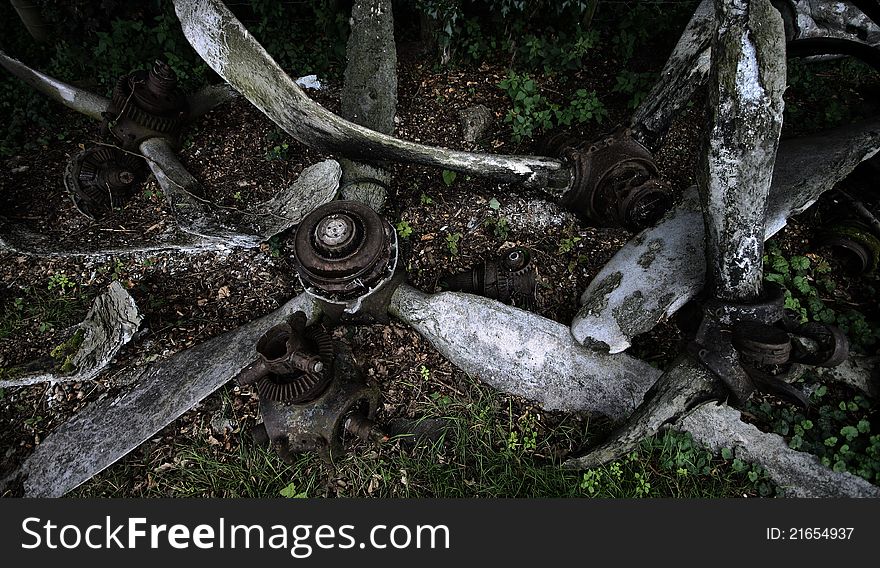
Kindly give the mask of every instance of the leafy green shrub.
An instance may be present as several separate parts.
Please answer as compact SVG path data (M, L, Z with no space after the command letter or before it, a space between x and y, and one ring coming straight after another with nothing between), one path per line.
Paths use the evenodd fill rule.
M865 99L871 97L871 91L864 88L869 85L880 86L880 75L866 64L853 58L845 58L837 61L807 62L797 59L789 60L787 67L787 77L788 87L785 94L785 124L799 132L809 132L827 129L868 116L872 105L863 104Z
M559 125L563 125L580 124L585 122L594 121L601 124L609 114L599 99L595 91L588 91L585 89L578 89L575 93L568 107L560 110L555 111L556 118Z
M530 137L537 131L553 128L553 114L554 106L541 95L535 81L527 74L520 75L511 71L506 79L502 80L498 85L508 94L514 106L505 117L505 122L510 123L512 127L514 139L520 140L524 137Z
M599 43L599 34L594 30L577 30L571 34L560 32L554 36L529 34L524 37L524 41L518 52L520 63L531 69L540 69L546 73L559 72L581 68L584 57Z
M594 91L579 88L567 106L563 107L549 100L542 95L535 80L528 73L520 74L512 71L498 84L509 96L513 105L505 117L505 122L511 124L513 136L516 141L534 136L538 132L548 130L560 125L578 124L590 121L601 123L608 113Z
M669 2L668 0L641 0L631 2L599 3L611 32L612 52L621 63L626 63L633 59L638 50L646 51L654 39L676 38L696 7L698 1ZM668 54L668 48L661 51Z
M652 484L662 482L668 492L669 487L686 487L695 483L716 483L728 486L746 486L752 492L762 496L773 496L777 490L761 466L748 464L735 457L730 450L723 450L720 456L716 456L695 442L690 434L673 431L668 431L642 441L637 451L632 452L623 458L601 467L591 469L583 473L579 486L584 496L597 497L621 496L634 497L663 496Z
M459 246L462 235L460 232L455 232L447 235L445 240L447 248L451 256L457 256L459 252Z
M405 220L400 220L396 225L396 229L398 233L401 238L407 238L412 234L413 230L410 224Z
M454 59L478 63L493 52L504 53L514 58L518 65L531 69L551 72L581 68L583 57L599 42L599 34L587 26L598 1L594 0L563 1L539 0L533 2L501 0L464 1L460 0L417 0L414 7L432 23L434 39L439 49L441 65Z
M837 471L848 471L875 483L880 482L880 438L874 425L876 409L871 402L862 396L839 391L832 391L824 385L816 385L813 376L807 375L803 379L808 389L812 388L811 409L806 411L786 403L772 404L767 401L749 403L747 410L761 422L769 425L772 430L786 438L791 448L815 454L827 466ZM866 318L865 314L848 305L847 298L842 296L829 263L816 254L785 256L777 245L771 242L767 245L764 263L766 280L778 283L785 289L785 306L799 317L802 322L815 321L839 326L847 335L853 348L865 350L875 346L880 335L880 326Z

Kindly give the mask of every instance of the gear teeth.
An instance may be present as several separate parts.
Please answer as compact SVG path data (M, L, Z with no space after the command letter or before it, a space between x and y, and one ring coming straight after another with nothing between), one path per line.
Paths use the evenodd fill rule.
M305 373L287 381L276 375L270 375L259 380L256 386L258 394L261 398L278 402L285 402L295 404L301 404L312 400L321 394L329 384L332 375L319 375L311 373Z
M114 208L123 206L133 192L134 187L142 181L143 159L110 147L96 146L83 151L71 158L64 173L64 183L77 209L89 218L98 219ZM122 181L117 174L121 171L129 172L132 176L131 180Z
M274 374L270 374L260 379L256 384L258 395L262 398L276 402L300 404L313 400L322 394L334 376L333 365L335 350L333 340L329 334L319 328L314 327L305 329L305 338L315 347L324 367L321 373L301 373L291 376L282 376Z
M153 113L138 106L133 92L135 88L146 80L143 72L134 72L118 79L113 91L111 114L116 116L117 121L129 120L144 128L170 135L176 135L183 125L185 120L185 113L182 109L173 116L165 116Z

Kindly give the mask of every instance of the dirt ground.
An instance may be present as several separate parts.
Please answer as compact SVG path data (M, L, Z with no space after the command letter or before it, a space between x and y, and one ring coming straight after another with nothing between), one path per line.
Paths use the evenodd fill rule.
M11 310L16 298L43 298L59 292L46 289L53 276L64 275L77 284L68 309L52 326L32 318L0 342L0 367L9 368L43 357L66 338L65 328L82 319L91 300L115 278L127 287L146 318L141 334L117 357L110 370L93 382L8 388L0 401L0 477L19 463L37 444L80 408L125 387L117 382L118 371L132 361L166 357L274 310L302 290L293 270L290 233L257 249L183 254L170 252L101 258L43 258L0 252L0 305ZM567 325L576 311L578 294L630 236L625 230L594 227L561 214L550 228L511 221L507 235L497 235L486 221L500 215L489 203L494 198L502 210L543 196L460 173L448 186L437 169L391 163L394 178L385 214L394 224L403 219L412 227L410 257L406 259L410 283L427 292L435 291L440 277L465 269L515 243L533 249L541 281L534 311ZM76 130L65 140L54 140L41 150L23 153L0 164L0 201L5 216L60 242L108 246L150 243L151 236L168 230L174 223L156 181L151 178L121 210L98 222L78 214L65 192L61 176L67 160L90 142L100 139L97 125L65 117ZM245 208L270 197L281 187L292 182L305 167L327 157L294 141L242 98L209 113L188 129L180 159L205 188L205 198L225 206ZM503 119L510 103L497 84L506 74L503 65L486 63L478 68L435 71L416 50L400 49L397 136L428 144L472 150L462 137L458 112L479 103L491 108L496 119L477 147L490 152L524 154L535 151L528 143L514 143ZM462 387L463 376L414 331L394 321L388 325L341 326L334 335L351 346L368 379L378 384L382 393L379 420L412 415L420 367L430 368L438 390L452 394ZM701 116L693 109L680 118L657 157L662 175L673 189L692 185ZM611 113L605 124L588 124L574 133L591 139L626 119L625 101L610 94L613 74L595 70L575 74L568 82L548 78L541 85L544 91L560 98L575 88L596 89ZM632 352L662 367L678 351L679 331L668 321L635 342ZM172 452L173 440L202 415L214 413L221 403L215 394L154 438L152 451ZM257 399L249 389L235 389L233 405L246 420L257 420ZM331 110L338 111L340 85L324 79L325 89L309 94ZM461 233L457 255L450 252L445 236ZM244 427L217 442L235 446ZM544 419L548 428L563 418L547 413ZM516 401L523 409L542 414L525 401ZM584 448L563 447L559 454L566 455ZM564 238L572 244L566 251L560 247ZM798 238L797 222L789 234Z

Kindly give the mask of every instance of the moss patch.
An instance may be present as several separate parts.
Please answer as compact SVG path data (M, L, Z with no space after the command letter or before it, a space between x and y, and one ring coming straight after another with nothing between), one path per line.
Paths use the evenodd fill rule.
M622 273L619 270L606 277L597 285L590 300L582 305L582 312L587 312L593 314L597 314L606 308L608 304L608 296L619 287L622 281Z

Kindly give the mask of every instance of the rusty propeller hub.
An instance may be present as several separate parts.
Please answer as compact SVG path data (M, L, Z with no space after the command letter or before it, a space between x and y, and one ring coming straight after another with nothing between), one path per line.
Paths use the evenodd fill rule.
M790 383L803 372L804 366L832 367L842 363L848 356L849 344L843 332L834 326L815 322L801 324L784 308L784 289L777 284L767 282L764 287L762 298L752 303L734 303L712 298L702 304L702 318L694 338L688 345L688 350L722 381L732 396L734 402L744 404L756 389L774 393L807 408L810 399Z
M313 400L322 394L332 380L334 348L332 340L328 334L316 327L306 327L306 315L302 312L296 312L286 322L273 326L262 335L256 346L258 360L246 368L235 378L239 385L255 384L261 399L294 404L300 404Z
M306 290L318 298L333 303L349 303L369 294L391 278L397 263L397 239L393 227L370 207L355 201L335 201L317 208L300 223L294 237L294 248L297 272Z
M561 157L571 164L574 174L572 186L562 197L561 204L601 226L619 226L635 232L654 224L672 205L671 195L659 180L658 169L650 152L631 137L628 131L624 130L588 143L579 141L564 133L556 134L544 140L542 151L548 155Z
M136 147L139 141L151 135L163 134L176 138L188 115L188 104L186 96L178 86L177 77L169 65L158 59L149 71L135 71L119 78L113 91L111 105L105 116L105 124L113 135L121 141L126 148Z

